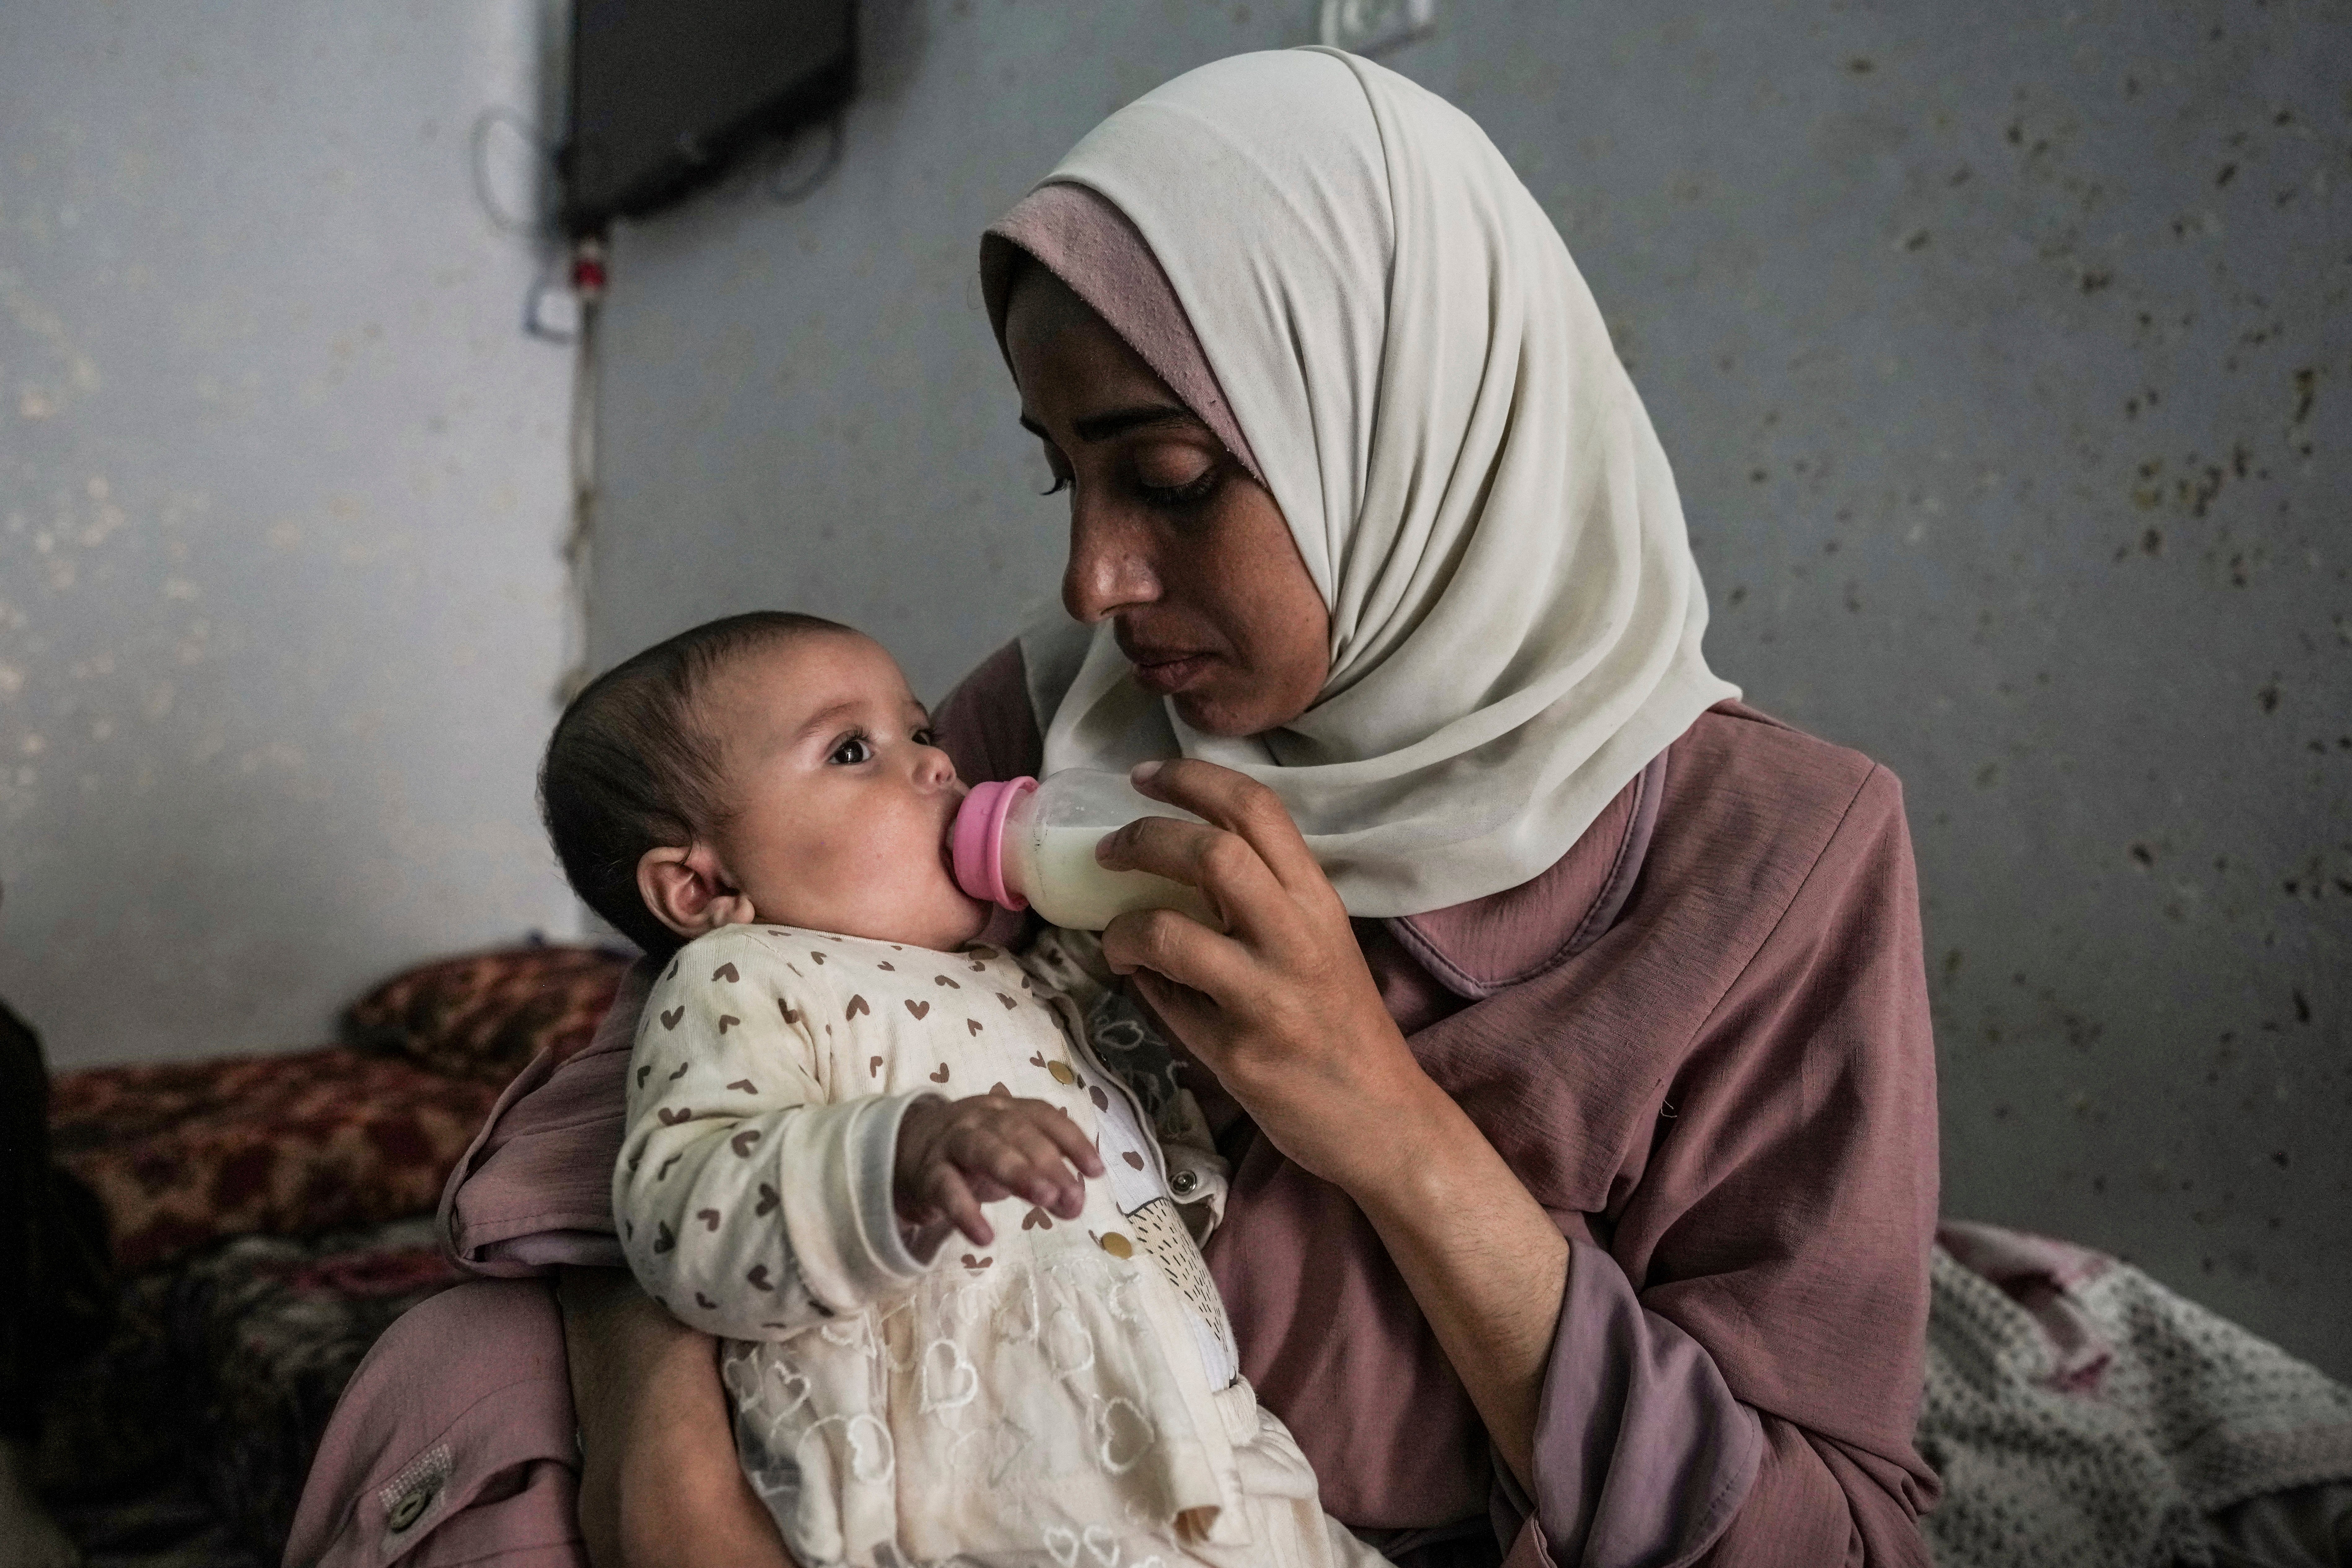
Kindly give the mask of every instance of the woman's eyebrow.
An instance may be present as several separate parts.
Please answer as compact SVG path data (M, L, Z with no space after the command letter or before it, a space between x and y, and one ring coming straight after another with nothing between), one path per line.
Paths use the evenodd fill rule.
M1198 423L1197 417L1181 405L1148 405L1110 411L1075 421L1072 429L1080 441L1090 445L1139 427L1176 423ZM1041 439L1052 439L1039 424L1024 414L1018 420L1022 427Z

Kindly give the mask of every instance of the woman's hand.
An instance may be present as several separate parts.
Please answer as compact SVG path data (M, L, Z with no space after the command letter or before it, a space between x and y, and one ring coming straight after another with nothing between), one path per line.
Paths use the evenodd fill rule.
M567 1268L558 1286L575 1412L583 1442L578 1519L593 1568L686 1568L723 1562L732 1568L795 1568L773 1521L742 1476L716 1363L716 1342L679 1323L642 1292L625 1268Z
M1200 888L1225 922L1222 934L1167 910L1123 914L1103 933L1102 951L1289 1159L1347 1191L1371 1221L1478 1410L1496 1449L1525 1488L1533 1489L1535 1419L1567 1281L1567 1240L1461 1108L1422 1069L1381 1001L1341 903L1276 796L1249 777L1202 761L1182 760L1136 769L1139 790L1206 818L1206 823L1149 816L1107 836L1097 855L1107 868L1145 870Z
M1400 1140L1452 1131L1452 1101L1423 1071L1389 1014L1361 954L1346 910L1274 792L1244 775L1206 762L1181 760L1137 768L1133 780L1141 792L1203 816L1208 826L1160 816L1144 817L1105 837L1097 857L1107 868L1149 871L1200 889L1224 921L1223 934L1168 910L1120 915L1102 935L1104 958L1125 976L1290 1160L1362 1199L1394 1173Z

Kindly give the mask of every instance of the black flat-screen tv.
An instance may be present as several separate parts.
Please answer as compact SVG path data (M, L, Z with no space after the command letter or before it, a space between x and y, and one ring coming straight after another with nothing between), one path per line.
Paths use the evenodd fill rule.
M572 236L601 232L615 216L642 216L676 201L716 177L746 145L824 116L845 99L853 86L854 0L574 0L568 134L560 159L563 187L561 221Z

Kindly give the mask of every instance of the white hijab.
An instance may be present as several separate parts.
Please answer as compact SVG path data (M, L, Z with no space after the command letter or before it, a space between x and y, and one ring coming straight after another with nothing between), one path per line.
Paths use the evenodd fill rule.
M1238 741L1200 734L1133 681L1108 626L1041 627L1023 638L1049 771L1186 755L1237 768L1277 792L1352 915L1391 918L1452 906L1524 883L1553 866L1629 781L1732 687L1709 672L1699 647L1708 615L1670 468L1588 289L1548 217L1475 123L1441 99L1381 66L1334 50L1305 49L1235 56L1181 76L1108 118L1044 181L1088 186L1127 215L1163 268L1330 613L1330 675L1315 703L1286 727Z

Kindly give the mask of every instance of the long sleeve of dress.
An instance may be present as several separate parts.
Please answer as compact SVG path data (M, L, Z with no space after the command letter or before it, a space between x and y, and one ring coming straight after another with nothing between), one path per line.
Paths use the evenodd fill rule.
M1916 1518L1934 1499L1934 1481L1913 1450L1936 1194L1933 1077L1908 845L1893 776L1876 769L1865 781L1785 913L1715 1006L1667 1090L1643 1179L1615 1217L1615 1249L1573 1243L1570 1277L1540 1411L1534 1514L1512 1562L1602 1564L1927 1563ZM1651 1194L1679 1195L1653 1213Z
M1538 1413L1535 1447L1538 1496L1531 1500L1498 1468L1496 1510L1507 1533L1517 1533L1507 1568L1537 1568L1542 1564L1682 1564L1696 1562L1751 1496L1763 1440L1757 1413L1734 1398L1706 1351L1677 1326L1646 1310L1613 1258L1589 1239L1571 1235L1569 1278Z
M1660 1160L1701 1193L1645 1260L1645 1305L1706 1343L1733 1347L1720 1361L1734 1392L1759 1414L1765 1442L1754 1488L1708 1561L1722 1565L1804 1561L1927 1564L1916 1521L1936 1500L1938 1485L1912 1444L1923 1382L1929 1263L1938 1200L1935 1070L1911 846L1894 775L1874 769L1786 915L1723 997L1684 1070L1678 1121Z
M904 1285L925 1271L905 1247L890 1202L898 1121L917 1095L864 1096L831 1102L810 1017L831 1009L790 978L757 942L725 931L689 945L652 989L628 1074L628 1124L612 1186L624 1254L641 1285L684 1323L706 1332L743 1340L786 1338Z

